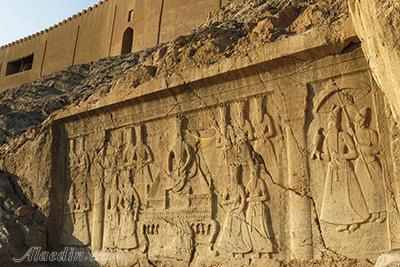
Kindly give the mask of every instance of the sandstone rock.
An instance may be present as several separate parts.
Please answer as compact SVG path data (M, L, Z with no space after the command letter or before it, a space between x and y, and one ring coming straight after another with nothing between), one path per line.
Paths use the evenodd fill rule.
M397 1L387 0L378 1L374 0L349 0L349 5L353 21L357 32L362 42L364 52L370 64L372 73L375 79L388 98L393 99L392 108L397 121L400 117L400 90L398 89L400 82L399 69L400 55L399 34L398 29L400 25L400 5Z
M79 65L3 93L0 97L0 126L4 144L0 152L0 167L4 173L0 178L0 253L6 261L35 244L54 250L68 246L85 253L94 252L95 263L79 262L85 266L243 266L372 266L382 252L399 246L400 215L398 209L400 186L398 182L400 155L399 128L390 107L391 100L384 96L369 74L369 67L356 37L347 26L348 13L345 1L297 1L275 0L241 1L231 1L219 12L213 13L204 25L169 43L137 53L104 59L91 64ZM364 16L353 13L355 23ZM385 92L390 87L378 82ZM364 52L371 48L364 40Z

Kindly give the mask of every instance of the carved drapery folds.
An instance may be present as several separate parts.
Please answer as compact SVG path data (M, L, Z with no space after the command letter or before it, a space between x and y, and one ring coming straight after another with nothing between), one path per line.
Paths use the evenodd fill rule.
M185 111L184 106L170 110L170 105L153 118L153 113L141 113L142 106L136 110L140 116L130 119L133 107L129 105L111 112L122 115L120 120L116 114L108 123L81 133L78 124L68 138L65 182L62 244L87 248L103 253L122 253L145 258L156 264L169 260L172 266L204 259L218 263L233 260L253 260L265 263L276 258L295 258L310 259L318 256L319 251L330 248L352 257L355 247L345 244L371 244L377 236L384 241L374 244L368 257L383 249L389 238L387 228L393 224L387 205L387 185L392 176L388 156L391 152L380 145L388 138L382 126L386 118L378 120L382 113L380 99L364 74L352 74L335 80L325 79L302 86L295 95L286 98L278 93L261 91L248 97L239 95L231 99L216 102L203 108ZM278 98L287 104L277 105ZM294 111L288 110L292 101Z
M373 232L375 236L369 235L372 239L378 237L383 240L387 239L387 206L385 182L390 178L388 170L384 171L388 159L383 156L388 153L384 149L379 131L385 131L379 125L377 119L382 107L377 106L378 97L373 88L364 83L355 84L349 77L325 81L316 95L313 102L313 111L314 117L309 134L311 142L310 153L314 195L317 200L318 216L322 224L322 234L328 246L351 252L353 248L340 245L339 241L342 237L355 242L364 234Z

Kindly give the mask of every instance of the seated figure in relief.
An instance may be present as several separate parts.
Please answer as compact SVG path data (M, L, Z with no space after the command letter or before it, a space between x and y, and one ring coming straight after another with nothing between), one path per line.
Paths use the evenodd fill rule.
M171 192L173 198L180 198L179 202L187 207L190 205L189 196L191 193L191 189L188 180L196 175L195 161L195 157L194 152L192 148L186 141L183 134L182 129L182 119L179 115L176 119L176 129L174 139L174 143L168 153L167 162L167 169L168 175L171 180L171 186L166 190Z

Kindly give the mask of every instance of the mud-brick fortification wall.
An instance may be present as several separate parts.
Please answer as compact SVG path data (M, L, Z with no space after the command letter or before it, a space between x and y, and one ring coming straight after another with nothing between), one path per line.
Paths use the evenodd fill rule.
M105 0L47 29L4 46L0 48L0 91L2 91L39 78L72 65L91 62L101 58L136 51L155 46L159 43L165 42L186 33L203 22L211 11L219 8L224 4L225 0L199 0L195 1L179 0Z

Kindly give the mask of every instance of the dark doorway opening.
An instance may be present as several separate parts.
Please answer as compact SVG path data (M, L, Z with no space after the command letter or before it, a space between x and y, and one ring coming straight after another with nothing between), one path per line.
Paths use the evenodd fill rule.
M13 61L7 63L6 74L6 75L10 75L15 74L21 72L27 71L32 69L34 57L34 55L32 54L28 56L17 60Z
M133 45L133 41L134 31L132 28L128 27L124 32L122 42L121 54L127 54L132 52Z

